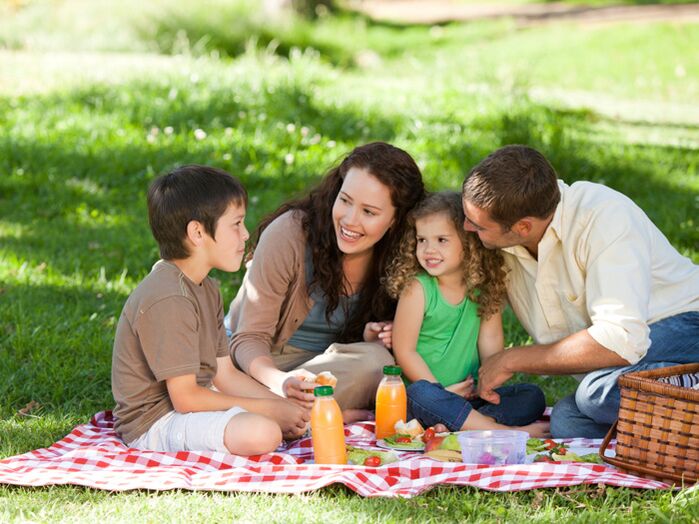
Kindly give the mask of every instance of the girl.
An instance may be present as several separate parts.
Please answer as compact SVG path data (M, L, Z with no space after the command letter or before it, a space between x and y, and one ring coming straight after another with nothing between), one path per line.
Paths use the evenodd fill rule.
M345 422L370 418L372 413L365 410L372 402L385 365L393 363L393 358L386 348L391 344L391 320L395 311L395 301L380 287L380 277L385 275L387 264L396 254L409 211L425 196L420 169L405 151L385 143L375 142L355 148L306 197L285 203L258 227L252 260L226 320L232 335L230 346L232 356L242 370L277 393L310 409L314 399L312 392L315 382L303 380L303 374L329 371L339 379L334 396L344 411Z
M499 404L490 404L477 397L474 380L481 361L504 349L501 314L505 293L505 273L500 252L485 249L475 235L464 230L464 217L460 194L453 192L440 192L428 196L411 214L410 226L403 240L400 254L390 266L386 280L386 289L390 295L399 298L393 329L393 349L397 361L412 384L408 388L409 413L424 425L444 424L450 431L485 429L509 429L513 426L529 432L533 436L545 436L548 431L548 423L535 423L546 407L543 392L535 385L523 384L502 387L497 390L501 399Z

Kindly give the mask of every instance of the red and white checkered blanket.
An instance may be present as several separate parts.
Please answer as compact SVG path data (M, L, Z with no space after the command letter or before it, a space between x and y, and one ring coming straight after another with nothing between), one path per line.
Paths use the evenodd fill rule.
M108 490L150 489L155 490L177 489L282 493L299 493L318 489L333 483L341 483L363 496L411 497L440 484L468 485L495 491L516 491L537 488L592 484L654 489L667 488L666 484L626 474L610 466L594 464L536 464L501 466L470 465L438 462L416 452L399 453L400 461L379 468L348 465L316 465L312 463L312 450L310 437L295 441L270 454L260 456L244 457L221 453L178 452L172 453L139 450L127 447L115 434L111 412L99 412L89 423L76 427L71 433L51 447L0 460L0 483L27 486L73 484ZM376 448L372 422L348 425L345 430L347 443L355 447ZM591 453L600 447L600 440L570 439L565 441L572 447L589 447Z

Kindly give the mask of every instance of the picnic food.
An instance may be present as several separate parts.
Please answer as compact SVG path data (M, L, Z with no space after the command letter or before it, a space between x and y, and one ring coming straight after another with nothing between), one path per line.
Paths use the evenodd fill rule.
M416 419L412 419L406 423L401 419L394 424L394 430L396 434L409 435L412 439L421 435L426 431Z
M315 464L343 464L347 463L342 412L333 396L333 388L329 386L319 386L314 389L315 401L311 411L311 433Z
M535 438L530 438L527 442L527 455L537 453L533 459L533 462L543 462L550 463L573 462L602 463L601 459L597 453L592 453L581 455L571 452L566 444L552 439L547 439L543 440Z
M299 374L296 378L305 382L314 383L320 386L330 386L335 388L337 384L337 378L333 374L328 371L324 371L316 375L307 371L304 375Z
M380 461L378 465L382 465L398 461L398 459L394 452L388 451L367 450L347 445L346 447L347 457L347 463L351 464L371 466L376 460L371 460L372 464L365 463L370 459L376 458Z
M363 464L366 466L372 467L376 467L381 465L381 460L378 456L374 455L373 455L371 456L370 456L365 459Z
M461 462L462 459L460 447L456 433L449 433L447 434L436 435L425 444L425 454L431 458L442 461L453 462Z
M384 376L377 390L376 397L376 439L383 439L391 435L395 434L395 423L400 420L405 420L407 412L407 399L406 390L401 378L401 368L397 366L386 366L383 368Z
M443 436L434 436L434 437L425 443L425 449L426 453L428 453L433 450L438 449L439 449L445 437Z
M333 374L328 371L320 372L316 377L315 382L320 385L324 385L331 386L335 388L337 384L337 378Z
M425 445L419 438L412 439L409 435L395 434L380 440L385 446L401 450L413 450L420 451L424 449Z

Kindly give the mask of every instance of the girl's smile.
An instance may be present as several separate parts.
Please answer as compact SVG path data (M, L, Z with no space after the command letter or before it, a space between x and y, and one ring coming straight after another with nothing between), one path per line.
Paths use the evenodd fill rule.
M443 277L455 274L461 274L461 268L464 257L464 250L460 239L453 222L445 213L437 213L416 219L416 256L421 266L432 276Z

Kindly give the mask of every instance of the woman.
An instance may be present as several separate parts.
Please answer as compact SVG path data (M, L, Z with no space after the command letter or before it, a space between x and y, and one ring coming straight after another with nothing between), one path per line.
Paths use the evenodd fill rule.
M338 377L335 396L345 413L345 422L369 416L363 409L371 404L384 366L394 362L389 350L395 303L382 288L379 281L398 246L409 210L425 196L420 169L405 151L385 143L376 142L357 147L304 198L285 203L261 223L256 233L257 244L252 246L252 261L226 319L227 326L232 331L231 354L241 369L274 391L306 407L312 406L314 383L302 379L326 370Z

